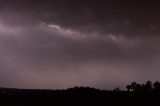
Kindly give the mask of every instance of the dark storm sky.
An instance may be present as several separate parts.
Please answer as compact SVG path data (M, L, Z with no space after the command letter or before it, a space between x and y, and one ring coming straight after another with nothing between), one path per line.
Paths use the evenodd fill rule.
M117 86L123 88L132 81L143 82L147 80L155 81L156 80L160 80L160 30L160 3L151 1L125 0L0 0L0 86L8 87L29 88L61 89L76 86L89 86L104 89L111 89L117 87Z

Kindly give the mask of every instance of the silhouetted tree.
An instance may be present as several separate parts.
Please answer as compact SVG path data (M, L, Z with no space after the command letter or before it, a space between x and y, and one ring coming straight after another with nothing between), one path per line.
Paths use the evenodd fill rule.
M129 91L131 90L131 85L127 85L126 87L128 92Z
M152 90L152 82L151 81L147 81L144 86L146 91L148 91Z
M156 81L153 85L155 90L160 91L160 82L158 81Z
M119 92L120 90L120 88L118 87L113 90L115 92Z
M131 85L127 85L126 87L128 91L133 92L141 91L140 90L141 88L140 84L135 83L137 82L132 82Z

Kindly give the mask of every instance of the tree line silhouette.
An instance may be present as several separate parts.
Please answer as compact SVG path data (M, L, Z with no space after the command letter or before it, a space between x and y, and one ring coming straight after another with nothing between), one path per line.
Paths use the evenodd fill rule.
M39 95L37 96L42 95L69 95L67 94L72 95L72 94L77 95L75 94L82 95L89 94L94 95L101 94L105 94L109 92L134 92L132 93L141 92L145 93L150 92L159 92L160 94L160 82L158 81L157 81L153 83L151 81L147 81L143 84L140 84L136 82L132 82L131 84L126 86L127 91L125 90L121 90L120 88L116 88L112 90L102 90L94 88L88 87L78 87L78 86L71 88L60 90L51 90L35 89L21 89L5 88L0 88L0 96L9 95L7 96L20 95Z
M31 89L22 89L4 88L0 88L0 99L0 104L4 103L5 105L3 106L6 106L6 102L9 106L16 104L15 105L31 106L29 105L41 106L41 105L45 106L49 106L50 104L55 105L57 104L58 106L61 105L66 106L66 104L71 106L75 106L74 102L75 102L81 105L88 105L93 105L97 104L97 106L102 105L108 105L115 106L119 105L128 106L134 105L135 106L142 106L145 104L148 105L149 101L153 106L153 103L156 103L155 100L160 98L160 82L158 81L152 83L151 81L148 81L143 84L140 84L136 82L132 82L131 84L126 86L126 90L120 90L120 88L116 88L113 90L102 90L94 88L88 87L75 87L67 89L59 90L51 90ZM143 105L140 105L141 102Z
M158 81L157 81L153 83L150 81L148 81L144 84L139 84L135 82L133 82L129 85L126 86L127 90L127 91L132 92L144 92L155 91L159 91L160 93L160 82Z

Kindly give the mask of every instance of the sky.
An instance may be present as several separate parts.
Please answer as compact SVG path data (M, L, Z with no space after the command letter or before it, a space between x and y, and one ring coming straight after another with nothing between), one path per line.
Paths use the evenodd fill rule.
M4 87L43 89L63 89L78 86L86 86L104 89L113 89L117 87L124 89L126 85L134 81L141 83L145 82L149 80L154 81L160 80L160 35L160 7L158 2L143 0L100 0L0 0L0 86Z

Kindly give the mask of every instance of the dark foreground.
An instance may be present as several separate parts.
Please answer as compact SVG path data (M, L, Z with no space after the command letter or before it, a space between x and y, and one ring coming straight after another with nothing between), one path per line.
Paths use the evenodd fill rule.
M148 105L152 106L156 105L158 106L160 103L160 93L156 91L144 92L137 92L117 91L101 91L96 89L88 88L76 88L65 90L29 90L15 89L11 89L1 88L0 91L0 106L80 106L95 106L93 105L100 106L144 106Z

